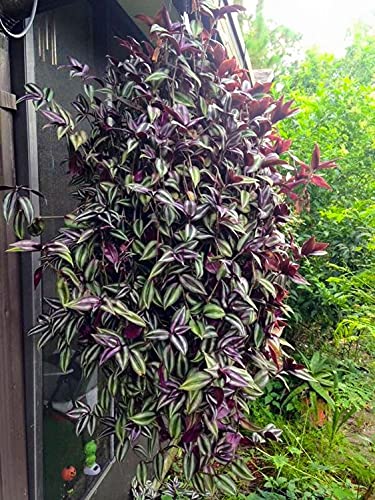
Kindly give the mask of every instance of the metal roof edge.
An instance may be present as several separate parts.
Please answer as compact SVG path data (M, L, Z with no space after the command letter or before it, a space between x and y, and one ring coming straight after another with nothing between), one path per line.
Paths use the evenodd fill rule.
M229 34L234 42L236 47L236 56L239 61L243 66L243 67L249 71L249 75L252 86L255 84L254 74L250 58L245 45L240 26L237 16L230 13L227 16L227 23ZM232 4L227 0L221 0L224 6L228 6Z

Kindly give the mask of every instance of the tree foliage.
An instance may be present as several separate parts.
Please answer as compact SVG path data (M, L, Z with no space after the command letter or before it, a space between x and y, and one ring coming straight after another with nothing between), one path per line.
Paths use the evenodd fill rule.
M327 178L334 190L321 192L313 197L310 214L303 214L303 224L300 232L308 234L312 227L319 237L330 243L329 259L324 266L311 263L306 271L313 286L297 297L299 317L306 323L313 321L335 328L336 324L352 313L363 318L365 302L354 300L362 296L358 288L360 279L354 278L355 273L362 273L362 291L372 295L374 291L373 280L368 278L374 272L375 224L375 206L374 202L375 182L375 40L368 27L358 25L354 32L353 40L344 57L338 58L312 50L307 53L305 60L281 80L285 94L294 99L300 111L289 123L281 124L281 133L295 138L291 149L298 155L304 155L316 140L330 156L338 159L339 169L329 172ZM350 282L356 283L356 293L347 295Z
M255 15L247 16L242 16L242 29L244 36L246 47L249 53L252 65L256 69L262 69L269 68L274 70L276 75L283 72L283 68L295 60L298 50L298 43L302 36L284 25L277 25L266 19L264 13L264 0L258 0L257 3Z

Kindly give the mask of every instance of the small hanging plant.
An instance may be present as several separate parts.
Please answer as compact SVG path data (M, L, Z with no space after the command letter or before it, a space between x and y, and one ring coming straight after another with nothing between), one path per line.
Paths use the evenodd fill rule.
M228 13L242 10L235 6L213 9L202 3L196 8L195 20L172 23L165 8L154 18L140 16L149 26L154 45L129 39L119 40L125 55L120 61L109 56L104 78L92 76L88 66L71 58L68 65L71 77L83 79L83 91L72 104L77 113L73 116L54 100L52 91L29 83L24 100L32 100L61 140L66 138L69 156L68 164L77 203L76 209L65 217L65 224L56 237L44 244L23 237L26 230L35 235L44 227L42 221L35 219L27 187L11 188L4 201L4 212L21 240L11 245L10 251L41 251L41 265L34 275L36 287L47 268L56 275L57 298L45 299L49 308L29 334L38 335L40 348L52 341L58 345L62 370L68 370L72 351L78 351L86 377L99 368L106 382L93 409L79 401L69 415L77 421L77 431L96 435L99 422L104 430L101 435L115 435L117 459L123 460L131 446L143 459L137 469L138 484L153 480L153 489L158 492L174 459L181 458L185 477L201 495L219 489L228 494L235 494L234 478L251 479L251 474L236 452L245 432L255 431L249 419L249 404L259 396L270 378L291 374L308 378L307 372L284 353L281 335L291 311L285 303L289 282L306 283L298 271L300 258L324 253L325 245L312 238L299 249L286 230L289 217L288 198L300 209L308 202L307 186L309 182L327 187L316 171L334 166L333 162L320 162L318 146L314 150L310 166L287 154L291 142L280 139L274 124L292 114L291 103L268 96L269 84L251 86L248 75L217 40L216 22ZM280 433L272 424L252 435L254 441L278 437Z

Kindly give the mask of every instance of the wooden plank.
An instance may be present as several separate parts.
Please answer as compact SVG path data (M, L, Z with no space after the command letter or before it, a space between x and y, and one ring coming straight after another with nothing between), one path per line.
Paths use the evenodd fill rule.
M25 425L23 351L23 335L21 323L20 281L18 256L5 253L6 248L14 239L12 232L5 224L1 217L0 228L0 403L0 500L20 500L28 497ZM8 110L0 108L0 185L5 184L12 185L15 181L12 113ZM8 42L4 35L0 34L0 89L8 93L10 89Z
M16 110L17 106L16 105L16 96L13 94L0 89L0 108L2 108L12 110Z
M27 456L28 488L29 498L33 500L43 500L43 399L42 354L37 348L37 340L35 336L30 337L24 334L24 371L25 387ZM39 189L37 140L36 123L36 114L31 102L27 101L13 114L15 137L15 156L17 184ZM10 50L12 90L18 97L24 95L24 83L35 81L35 64L34 33L31 29L23 39L11 41ZM21 255L21 280L22 324L24 333L35 324L37 317L41 311L41 286L34 290L33 281L33 274L38 265L39 256L35 253ZM35 196L33 202L36 216L39 216L39 198Z

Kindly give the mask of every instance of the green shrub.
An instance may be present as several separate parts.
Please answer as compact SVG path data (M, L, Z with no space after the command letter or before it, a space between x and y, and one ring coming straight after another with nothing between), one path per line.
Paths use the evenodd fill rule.
M343 59L312 51L308 52L304 61L292 72L281 79L284 93L294 99L301 111L293 119L280 125L282 134L296 137L291 150L298 155L305 154L316 140L330 157L338 158L339 170L327 172L327 178L334 189L313 193L310 213L303 214L297 230L299 237L309 234L312 228L319 239L329 242L329 255L324 262L305 262L303 268L305 275L312 286L292 294L292 303L299 325L295 330L322 330L320 337L326 332L340 334L337 329L369 330L364 324L373 319L373 305L361 303L359 312L355 311L356 321L363 321L363 326L354 326L353 317L348 318L348 311L361 301L354 298L363 292L373 294L373 284L362 273L373 274L375 267L375 204L373 195L375 191L375 89L374 85L375 65L375 39L363 28L358 30L352 44ZM355 279L355 289L349 298L346 287ZM330 266L331 263L342 268Z

